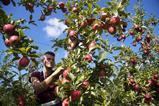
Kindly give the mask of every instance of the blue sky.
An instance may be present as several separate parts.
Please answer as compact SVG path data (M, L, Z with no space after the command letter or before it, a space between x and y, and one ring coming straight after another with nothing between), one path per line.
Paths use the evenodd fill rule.
M58 20L62 18L63 18L62 12L60 10L55 14L56 13L52 13L52 15L48 17L46 17L46 21L43 22L37 21L40 16L40 9L36 9L34 15L33 13L34 17L33 19L35 19L38 26L30 25L30 30L26 30L26 35L27 35L32 38L35 42L35 44L39 46L39 48L40 52L44 52L48 50L52 50L51 45L51 40L55 38L55 37L59 37L61 38L66 36L66 34L63 34L62 31L65 27L63 24L64 23L58 23ZM29 18L30 13L26 11L24 7L14 7L11 5L7 6L4 6L4 10L8 13L7 14L13 13L13 18L15 19L24 18L28 20ZM157 17L159 18L159 1L157 0L143 0L143 6L147 13L148 14L152 13ZM64 57L67 53L61 50L59 50L57 54L56 52L56 61L59 62L61 57ZM128 8L128 9L132 14L133 6L136 0L130 0L130 4ZM6 48L4 44L1 35L0 37L0 50L5 50ZM99 2L101 6L105 6L105 1L107 0L102 0ZM113 43L114 41L114 39L110 39L112 40ZM60 1L64 1L66 0L62 0ZM61 30L58 29L60 28ZM59 1L61 0L57 0ZM157 31L156 33L158 33Z

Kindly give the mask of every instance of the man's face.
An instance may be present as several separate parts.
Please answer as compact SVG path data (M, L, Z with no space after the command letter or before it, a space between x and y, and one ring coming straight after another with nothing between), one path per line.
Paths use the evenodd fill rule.
M46 54L45 53L43 62L45 66L45 67L49 68L53 68L55 65L54 57L52 55Z

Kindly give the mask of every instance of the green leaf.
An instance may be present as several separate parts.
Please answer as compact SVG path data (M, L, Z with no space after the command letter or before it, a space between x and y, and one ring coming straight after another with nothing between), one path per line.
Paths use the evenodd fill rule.
M105 51L101 51L99 54L99 61L97 62L100 62L106 58L106 56L107 52Z

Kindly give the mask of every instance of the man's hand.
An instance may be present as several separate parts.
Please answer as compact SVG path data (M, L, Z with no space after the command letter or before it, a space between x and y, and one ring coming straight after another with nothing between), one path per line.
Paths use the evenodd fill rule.
M54 76L59 75L63 72L64 68L61 66L57 68L52 74Z

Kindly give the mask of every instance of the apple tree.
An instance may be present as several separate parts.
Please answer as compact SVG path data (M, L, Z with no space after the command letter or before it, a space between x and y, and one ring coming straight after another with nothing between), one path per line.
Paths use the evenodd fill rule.
M3 0L2 3L9 6L11 2L15 6L19 5L24 7L31 13L30 20L21 19L17 20L13 20L11 16L7 16L3 9L3 5L0 9L1 17L0 22L0 31L3 37L4 43L8 47L6 51L8 54L12 55L12 62L18 62L17 69L21 70L24 69L28 70L29 66L28 65L30 61L34 64L34 68L38 67L39 63L37 60L41 55L35 52L39 48L33 44L33 41L25 35L24 30L30 28L27 26L21 26L25 23L33 24L36 25L36 21L33 20L35 8L40 8L42 12L39 16L39 21L44 21L46 16L50 16L52 12L56 13L59 11L63 12L64 17L62 20L67 27L65 31L65 38L52 40L53 46L55 53L60 47L68 52L68 56L66 58L62 58L61 62L56 65L61 66L65 69L56 83L59 85L59 96L63 102L63 106L71 105L72 106L99 106L126 105L130 106L135 105L157 105L159 100L159 75L158 71L159 61L159 40L154 30L157 27L159 20L153 16L147 14L141 4L142 0L137 0L133 12L135 13L133 14L126 10L130 2L129 0L115 0L105 1L107 5L103 7L99 5L100 0L68 0L64 2L53 0L20 0L18 3L13 0Z

